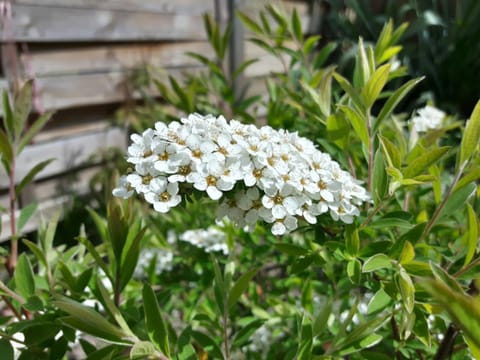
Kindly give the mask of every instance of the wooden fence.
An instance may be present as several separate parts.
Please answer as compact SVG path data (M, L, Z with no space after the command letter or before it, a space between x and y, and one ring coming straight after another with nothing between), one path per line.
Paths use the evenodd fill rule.
M41 132L18 158L16 182L20 180L34 164L49 158L56 159L36 177L35 182L17 201L18 209L35 200L39 205L39 214L26 225L24 231L33 231L38 225L41 217L47 218L67 206L71 193L84 194L89 190L88 183L101 165L95 156L112 146L126 148L127 141L126 130L110 126L115 111L131 95L128 80L132 70L147 64L164 69L165 75L179 75L186 70L198 70L199 64L184 54L188 51L207 54L211 52L203 27L202 15L209 12L219 21L228 22L234 4L245 12L255 13L266 1L248 0L57 0L0 0L0 33L2 68L0 74L0 90L6 89L10 92L21 82L29 78L34 78L34 117L46 110L56 110L55 115L45 130ZM233 54L239 62L245 57L259 57L260 61L248 69L247 76L257 80L272 71L280 69L271 57L245 40L238 22L231 46ZM307 4L301 1L275 1L288 12L295 8L307 22L308 17ZM8 178L2 168L0 172L0 207L8 208ZM0 241L10 237L9 218L5 213L1 216L2 228Z

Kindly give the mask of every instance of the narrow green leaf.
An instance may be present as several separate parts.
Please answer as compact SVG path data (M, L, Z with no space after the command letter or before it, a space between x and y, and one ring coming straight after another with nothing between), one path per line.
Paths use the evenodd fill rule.
M328 329L328 325L327 322L330 315L332 311L332 306L333 302L331 298L329 298L324 306L320 311L314 321L313 326L313 336L316 337L320 335L326 330Z
M408 229L412 228L414 225L410 223L410 222L400 218L383 218L378 220L377 220L370 223L369 227L374 228L384 229L393 227L397 227L401 228Z
M16 290L24 299L26 299L34 294L35 290L35 285L34 276L31 264L25 252L19 256L18 260L14 275Z
M207 354L212 356L213 359L224 359L223 353L222 352L220 348L214 340L209 336L201 332L197 331L192 331L191 333L192 337L196 340L201 347ZM210 356L209 356L205 358L210 358Z
M106 221L96 212L92 209L92 208L88 207L86 208L93 220L96 226L96 228L103 242L109 242L108 227Z
M480 179L480 168L474 168L464 173L460 180L457 184L454 189L455 192L459 190L461 188L467 185L472 182L476 181Z
M420 174L425 171L431 166L435 164L439 159L447 153L450 147L447 146L431 149L419 156L413 161L402 171L404 178L412 178Z
M130 231L126 242L122 252L122 256L120 266L120 289L124 289L130 280L133 274L138 261L140 250L141 241L144 237L147 227L145 227L139 231L135 230L134 232Z
M348 144L348 140L350 128L349 124L344 115L340 113L335 114L331 114L327 119L326 124L328 139L332 141L341 149L346 149Z
M25 133L20 139L17 148L17 154L19 154L23 151L24 147L30 143L33 138L46 124L51 118L54 112L47 112L41 116L37 119L32 124Z
M121 263L122 253L123 248L124 248L128 232L129 225L124 215L123 210L120 204L116 199L111 199L108 205L107 219L107 223L109 235L110 245L111 245L117 266Z
M285 243L277 243L273 245L275 246L275 248L281 252L291 256L304 256L309 254L311 250L304 248L297 245Z
M474 152L477 147L478 147L480 139L480 99L476 105L467 123L463 136L460 147L460 163L456 165L458 167L468 160Z
M82 237L77 237L78 241L86 247L89 253L95 261L95 265L99 266L104 272L111 282L112 284L114 283L112 275L107 265L96 249L94 245L87 239Z
M241 12L237 11L236 14L247 28L254 33L258 34L262 34L264 32L263 31L260 25L258 25L255 21L245 14Z
M415 289L412 281L410 277L406 271L402 267L398 274L397 283L405 308L408 313L412 313L414 309L415 293Z
M143 296L145 319L148 335L150 339L160 351L161 351L168 357L170 357L170 353L167 327L162 315L153 289L147 284L145 284L142 292Z
M375 46L375 58L377 63L380 63L380 58L382 57L383 53L389 45L391 40L391 37L393 29L393 21L391 18L384 26L378 38L377 42Z
M120 311L114 303L111 298L108 292L103 284L101 279L97 275L95 284L98 291L101 297L102 302L107 310L120 327L126 335L134 337L134 335L132 331L125 320Z
M129 343L126 339L126 335L123 331L106 320L105 317L93 310L77 302L67 298L60 298L62 299L52 301L52 304L71 316L61 318L61 321L78 330L83 331L91 335L99 337L106 340L122 343Z
M356 89L353 88L353 87L348 80L336 72L335 73L334 71L333 76L335 79L350 98L358 109L363 109L366 107L365 106L362 101L359 94Z
M38 203L31 203L21 209L19 217L17 224L17 232L20 233L25 225L33 215L35 212L37 208Z
M38 260L44 267L48 269L48 265L46 257L43 251L34 243L26 239L22 239L23 243L29 248Z
M443 208L438 215L438 219L441 220L454 214L460 209L464 207L466 202L468 198L474 194L476 190L476 184L473 182L465 186L454 192L447 201Z
M264 320L252 318L254 319L245 324L243 322L239 330L235 333L234 338L232 342L232 347L237 348L244 346L249 342L251 337L255 332L259 328L264 324Z
M32 107L33 80L28 80L22 87L16 96L15 96L13 109L14 131L17 140L22 132L26 126L26 123Z
M241 75L242 75L246 68L255 63L259 61L259 59L251 59L244 61L240 66L236 68L234 72L232 74L232 78L235 79Z
M359 256L358 255L360 248L360 241L359 237L358 230L355 226L351 224L346 226L345 238L346 244L346 250L347 254L353 257Z
M387 268L391 268L392 264L391 260L387 255L380 253L375 255L374 255L366 260L363 265L362 271L365 272L372 272L378 270Z
M370 79L371 74L366 52L365 47L363 43L363 40L360 36L358 43L358 51L356 59L356 64L355 69L358 75L358 81L359 79L358 87L362 87L366 85L368 80Z
M250 282L257 272L257 269L253 269L243 274L234 284L229 293L228 298L228 308L230 309L237 301L240 297L246 290L247 289Z
M375 153L374 161L373 176L373 199L376 205L382 200L383 200L387 193L388 187L388 180L386 171L385 166L385 161L382 153L379 147Z
M323 46L323 47L320 51L316 52L316 54L313 61L313 66L316 70L317 69L324 67L325 64L330 55L334 52L338 45L336 42L330 42Z
M368 307L367 314L370 315L378 313L382 311L392 302L392 298L387 294L383 288L380 288L371 299L368 304Z
M303 43L303 33L301 21L296 8L294 8L292 14L291 18L292 30L293 34L298 41L299 43Z
M468 265L474 257L477 248L478 240L478 233L479 225L477 215L475 211L471 205L467 203L468 222L467 243L467 252L465 257L464 266Z
M385 137L381 136L379 136L380 143L383 150L384 155L385 155L388 166L394 168L399 169L401 165L401 156L402 154L398 151L398 147Z
M438 264L434 263L435 262L430 262L430 268L435 279L444 283L450 288L455 291L459 293L463 293L465 292L462 287L457 280Z
M379 334L373 333L368 333L365 337L360 340L357 341L350 345L351 346L346 347L337 353L338 356L346 356L353 353L366 349L375 345L382 341L383 337Z
M363 99L366 107L369 108L374 104L388 80L390 69L390 64L386 64L378 68L372 75L366 84L362 92Z
M8 175L10 172L13 156L13 152L12 145L6 133L0 127L0 152L1 160Z
M156 352L155 346L150 342L148 341L141 341L134 344L130 351L130 358L131 360L142 359L147 359Z
M8 139L13 140L14 128L14 120L7 90L3 90L2 94L3 106L3 119L4 127L8 136L5 137ZM1 140L0 143L2 142Z
M33 181L35 176L39 173L53 161L56 159L49 159L44 161L43 161L34 166L23 178L20 182L15 188L15 193L17 197L27 185Z
M356 110L356 109L346 105L338 105L338 108L344 113L346 117L349 121L353 128L355 132L365 146L368 147L369 142L369 138L367 126L367 122L364 116Z
M224 314L224 307L226 299L227 290L225 287L224 281L220 267L216 258L211 254L212 265L213 263L214 277L214 292L217 308L220 314Z
M393 93L388 99L379 114L374 124L373 130L376 132L383 121L391 115L395 108L400 102L419 82L423 80L423 77L419 78L413 79L404 84Z

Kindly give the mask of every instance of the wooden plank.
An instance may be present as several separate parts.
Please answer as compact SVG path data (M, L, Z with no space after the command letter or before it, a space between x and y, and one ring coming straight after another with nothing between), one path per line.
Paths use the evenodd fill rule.
M104 104L118 102L126 100L129 95L127 89L128 73L124 72L113 72L109 73L56 76L37 79L37 93L44 110L55 109L62 109L79 106L86 105ZM187 69L164 69L157 77L162 81L166 81L169 75L180 78ZM203 65L202 67L189 68L189 73L194 73L204 69ZM152 89L152 95L156 94L155 89ZM133 94L135 96L139 98L140 94Z
M123 45L113 44L107 47L103 46L94 46L43 51L31 51L20 56L22 67L29 70L37 78L67 74L96 73L102 72L121 71L147 65L157 67L181 67L198 66L200 62L185 54L188 51L203 54L213 53L210 44L205 41L188 42L155 44L135 44Z
M201 14L196 15L177 13L173 14L149 12L75 8L71 8L56 6L40 6L12 4L11 32L7 39L19 42L94 41L122 41L175 40L202 40L206 38ZM2 32L0 38L4 41L6 37Z
M40 162L52 158L56 159L37 175L35 179L40 179L61 174L92 162L92 157L99 154L105 149L112 146L126 148L126 134L124 129L116 128L109 128L104 130L96 132L84 134L69 138L60 139L49 142L36 144L27 146L18 158L15 181L17 183L26 175L31 168ZM0 170L0 188L8 188L8 178L2 167Z
M46 6L53 6L73 8L100 9L111 10L134 11L142 11L166 13L201 14L205 12L213 12L214 8L214 0L126 0L68 0L68 2L64 0L14 0L14 4L23 5Z

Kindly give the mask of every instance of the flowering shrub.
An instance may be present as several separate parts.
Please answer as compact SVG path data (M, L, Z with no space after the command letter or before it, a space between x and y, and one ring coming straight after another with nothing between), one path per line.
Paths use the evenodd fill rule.
M92 220L79 229L75 244L63 245L65 233L56 230L58 218L52 218L39 230L36 241L22 240L27 250L16 256L24 222L35 212L35 204L21 208L18 223L12 222L11 248L1 252L8 271L0 282L3 316L0 325L0 352L2 359L64 359L77 351L85 359L297 359L301 360L372 359L455 359L480 358L478 283L480 270L478 203L480 116L480 101L467 122L429 109L418 111L423 120L410 120L395 109L421 79L412 79L397 87L390 81L406 74L403 66L392 70L393 58L400 49L396 44L406 27L386 24L376 44L364 44L360 38L353 75L342 73L333 67L321 68L332 46L316 51L317 37L304 37L297 12L289 20L271 5L258 22L239 13L254 35L255 43L279 58L286 71L268 79L264 98L233 99L230 79L218 65L221 61L194 56L207 66L205 72L182 87L171 78L172 89L158 83L161 93L178 111L172 119L142 126L140 134L133 134L126 161L132 169L123 176L105 208L86 208ZM26 110L31 88L28 84L12 104L4 94L4 128L0 130L1 161L10 180L10 196L13 200L49 161L39 164L20 182L15 183L15 162L18 154L47 119L42 117L26 131ZM223 61L228 30L224 34L206 17L207 34L218 58ZM262 103L268 125L260 128L216 115L201 116L195 113L225 114L242 121L256 119L253 105ZM212 228L211 203L217 202L217 228ZM247 60L235 74L241 73L252 61ZM9 212L14 219L16 209L12 200ZM154 113L146 118L165 120ZM365 179L364 187L354 178Z
M134 190L153 206L156 211L164 213L181 203L180 193L185 193L189 185L198 190L205 191L212 200L219 200L226 192L227 198L219 205L218 218L227 217L239 226L252 230L259 219L267 223L273 223L272 230L273 235L283 235L296 229L299 217L314 225L317 216L329 212L332 218L347 223L353 223L353 217L359 215L358 206L370 199L365 189L326 154L319 151L312 142L293 133L275 130L267 125L259 129L252 125L246 125L234 120L227 122L225 118L193 114L176 122L171 122L168 126L158 122L154 129L145 130L142 135L132 134L133 143L129 148L127 161L135 166L135 171L119 179L121 186L113 190L114 195L127 199Z

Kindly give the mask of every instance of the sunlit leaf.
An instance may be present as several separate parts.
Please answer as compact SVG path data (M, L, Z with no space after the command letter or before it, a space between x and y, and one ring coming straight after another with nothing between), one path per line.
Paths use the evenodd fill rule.
M390 69L390 64L386 64L378 68L372 75L368 80L364 88L363 89L362 94L364 101L366 107L371 107L377 99L388 80Z
M31 264L26 254L27 253L22 253L18 259L17 264L14 275L16 289L19 294L25 299L33 295L35 291L35 285L34 276Z
M17 233L21 233L22 229L34 214L37 208L38 203L31 203L21 209L19 218L17 224Z
M369 258L364 262L362 270L364 272L371 272L382 269L389 268L393 265L392 264L391 260L387 255L380 253Z
M475 211L471 205L467 203L468 221L468 230L466 238L467 238L467 252L465 257L464 266L469 264L473 258L475 254L477 248L478 240L478 233L479 225L477 215Z
M383 288L380 288L371 299L368 304L368 308L367 313L370 314L375 314L380 312L386 308L392 301L392 298L387 294Z
M463 136L460 147L460 161L459 166L469 159L479 145L480 137L480 99L476 105L467 123Z

